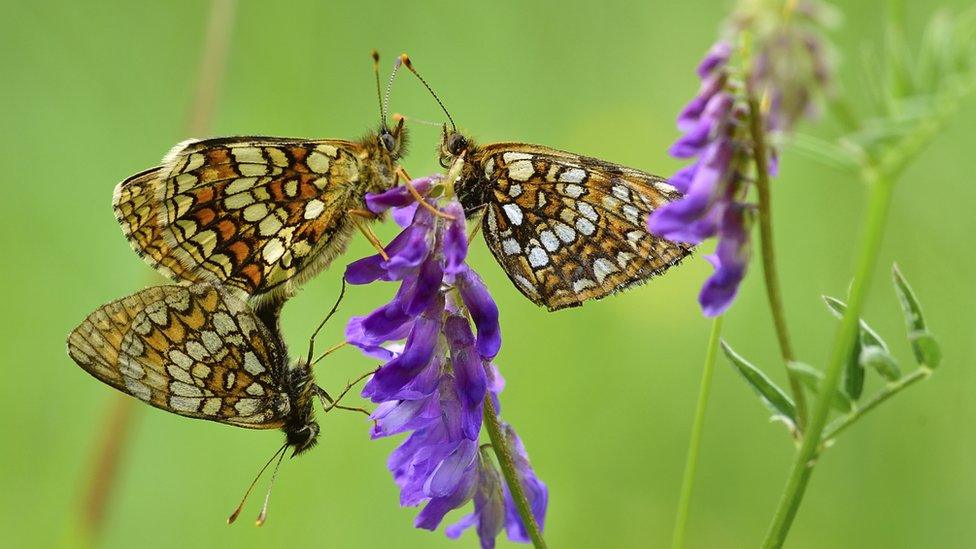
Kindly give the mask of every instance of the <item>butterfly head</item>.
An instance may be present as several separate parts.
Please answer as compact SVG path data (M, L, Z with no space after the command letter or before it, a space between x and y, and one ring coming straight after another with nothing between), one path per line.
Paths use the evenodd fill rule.
M474 145L471 140L460 132L453 129L449 130L446 125L443 127L442 140L440 147L440 162L441 166L447 169L452 165L455 159L464 154L469 157Z
M302 453L314 446L317 441L317 437L319 433L319 425L313 419L307 423L300 426L296 429L291 429L286 432L286 443L293 448L292 456L294 456Z
M388 155L394 160L398 160L405 152L407 141L407 130L404 125L404 118L400 117L392 129L384 122L381 126L377 136L378 145L382 154Z

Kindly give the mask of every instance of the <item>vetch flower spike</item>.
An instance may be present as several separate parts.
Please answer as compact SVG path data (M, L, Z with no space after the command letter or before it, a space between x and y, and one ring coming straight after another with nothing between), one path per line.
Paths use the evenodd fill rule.
M401 187L366 198L373 213L389 212L405 228L385 249L388 260L377 254L348 264L345 280L355 285L384 281L400 282L393 300L365 316L350 318L346 330L347 341L361 348L366 355L385 361L363 388L362 395L379 404L373 414L372 439L409 432L407 439L390 455L388 466L400 490L401 506L425 505L416 518L415 527L432 530L439 526L446 514L473 501L475 511L447 530L449 537L458 537L465 528L474 526L484 547L494 547L495 538L504 528L514 541L531 540L512 495L480 441L485 417L497 424L498 394L505 384L490 361L498 354L502 343L498 308L483 281L466 262L468 247L466 223L462 206L448 191L433 199L437 176L415 180L412 185L429 207L417 207L415 194ZM530 466L521 442L508 427L510 452L535 523L543 524L549 494ZM392 343L406 339L400 350Z

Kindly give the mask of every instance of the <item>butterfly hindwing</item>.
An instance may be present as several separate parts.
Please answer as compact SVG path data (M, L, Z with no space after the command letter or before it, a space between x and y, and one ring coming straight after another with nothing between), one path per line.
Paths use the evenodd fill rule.
M100 307L68 336L68 354L84 369L103 382L159 408L184 416L211 420L249 428L278 428L291 408L283 388L287 374L282 345L241 300L208 283L199 283L188 286L162 286L152 287Z
M657 207L680 196L665 180L649 174L596 159L539 146L517 143L498 143L479 148L474 157L489 184L483 232L490 249L520 291L534 302L553 310L580 305L586 299L598 299L644 281L677 263L690 252L690 248L653 236L645 227L647 215Z
M360 156L363 146L354 142L335 140L314 141L265 137L231 137L181 143L164 158L162 166L133 176L117 186L114 202L116 215L133 248L160 272L177 280L220 282L249 295L264 293L293 278L307 279L342 251L352 229L346 215L362 174Z

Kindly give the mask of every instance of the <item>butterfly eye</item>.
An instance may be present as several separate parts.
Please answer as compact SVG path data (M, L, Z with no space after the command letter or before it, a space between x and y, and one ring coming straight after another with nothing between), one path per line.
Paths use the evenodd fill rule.
M467 148L467 140L459 133L454 133L448 138L447 149L452 155L457 156Z
M380 140L387 151L393 152L396 144L395 139L391 133L387 130L384 130L380 135Z

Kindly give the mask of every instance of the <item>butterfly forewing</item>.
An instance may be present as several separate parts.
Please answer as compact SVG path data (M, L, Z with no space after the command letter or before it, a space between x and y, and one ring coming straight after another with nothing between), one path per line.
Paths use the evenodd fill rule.
M515 143L501 143L482 147L473 157L488 184L483 198L488 202L483 232L491 250L520 291L534 302L553 310L580 305L586 299L598 299L641 282L677 263L690 252L690 248L653 236L645 227L647 215L661 204L675 199L680 195L661 178L596 159L539 146Z
M158 270L177 280L220 282L250 295L264 293L293 278L298 282L312 276L343 249L351 231L346 215L362 178L363 144L338 140L311 141L298 139L259 137L231 137L188 142L178 145L164 158L162 166L130 177L116 188L114 204L118 219L133 248Z
M184 416L206 419L249 428L280 428L291 406L284 390L286 368L282 345L241 300L208 283L186 286L164 286L152 287L99 308L68 336L68 354L84 369L103 382L159 408Z

